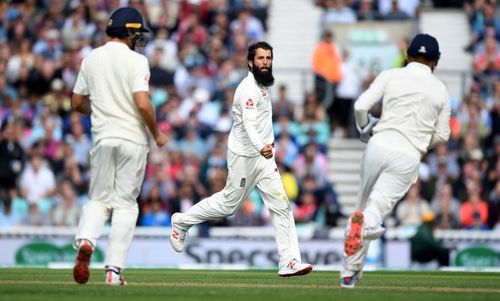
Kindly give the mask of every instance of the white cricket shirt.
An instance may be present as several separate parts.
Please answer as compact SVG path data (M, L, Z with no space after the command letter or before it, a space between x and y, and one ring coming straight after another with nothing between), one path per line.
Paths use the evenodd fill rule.
M95 143L103 138L109 137L126 139L139 144L147 144L147 137L146 126L133 100L133 93L143 91L149 92L149 82L150 72L148 62L146 57L132 50L124 43L110 41L100 47L95 49L85 57L82 63L73 92L82 95L89 95L90 99L92 112L91 117L93 139Z
M270 96L267 88L258 85L252 73L250 71L247 77L245 77L236 89L232 107L233 119L233 123L228 140L228 148L234 153L241 156L251 157L260 156L260 150L267 144L272 144L274 141L274 137L272 119L272 108Z
M420 154L425 154L429 148L437 144L448 140L450 133L450 108L448 92L444 83L434 76L428 66L415 62L411 62L406 67L387 70L380 73L368 89L359 97L354 106L357 125L364 125L368 122L367 114L373 105L382 99L382 114L378 123L373 129L374 135L391 136L386 134L397 132L404 136ZM394 137L394 141L384 141L390 146L398 147L398 137Z

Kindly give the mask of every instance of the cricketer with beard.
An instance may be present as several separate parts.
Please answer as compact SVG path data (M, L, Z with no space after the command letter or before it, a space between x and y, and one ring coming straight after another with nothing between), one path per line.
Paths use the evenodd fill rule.
M283 277L309 274L312 269L312 265L301 262L301 258L293 214L289 201L285 193L281 179L273 154L274 136L272 122L272 105L268 89L274 82L272 71L273 49L267 42L258 42L249 46L247 56L249 72L236 89L232 108L233 118L233 125L229 136L227 156L228 166L228 176L224 189L207 198L202 200L183 213L175 213L172 217L172 228L170 240L172 246L178 253L183 251L187 232L191 226L207 221L225 217L235 214L254 188L258 190L271 215L279 259L279 268L278 275Z

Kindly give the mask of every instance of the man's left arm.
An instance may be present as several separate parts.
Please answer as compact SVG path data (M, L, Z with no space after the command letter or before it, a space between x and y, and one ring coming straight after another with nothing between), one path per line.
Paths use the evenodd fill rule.
M436 123L434 132L431 139L428 149L431 149L441 143L447 142L449 138L450 134L450 119L451 111L448 93L446 92L444 95L445 100L440 112Z
M86 115L90 115L92 112L90 104L89 96L87 95L82 95L74 93L73 94L71 100L71 105L72 109L77 111Z

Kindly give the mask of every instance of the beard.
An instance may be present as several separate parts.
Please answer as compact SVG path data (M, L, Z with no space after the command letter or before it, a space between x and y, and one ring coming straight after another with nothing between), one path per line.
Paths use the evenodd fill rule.
M253 74L255 79L259 85L266 87L272 86L274 83L274 78L272 74L272 67L268 67L267 71L262 71L254 66L255 67L252 67L251 71Z

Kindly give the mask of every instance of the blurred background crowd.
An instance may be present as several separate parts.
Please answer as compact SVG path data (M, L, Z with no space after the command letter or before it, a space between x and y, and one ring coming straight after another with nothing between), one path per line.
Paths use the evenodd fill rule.
M71 110L70 98L81 61L89 51L106 43L105 27L110 13L120 6L129 5L140 10L152 32L152 38L143 51L149 60L151 70L150 93L161 129L169 135L169 145L162 149L151 146L145 179L139 200L140 210L138 226L169 226L171 213L185 210L203 198L221 190L225 184L227 139L231 125L231 106L235 88L247 73L246 48L250 42L266 39L270 0L127 0L44 0L10 1L0 0L0 227L30 225L77 226L81 205L88 199L89 170L89 152L92 146L90 119ZM292 203L297 224L313 223L321 227L335 227L345 220L333 183L328 181L328 143L331 137L355 138L352 103L381 70L356 66L349 60L349 49L335 43L335 36L327 30L332 24L417 19L421 1L371 0L320 0L315 3L324 10L323 19L317 22L323 33L311 57L311 71L315 77L315 88L304 95L301 107L288 99L287 85L280 85L273 96L274 124L276 139L276 157L286 191ZM500 20L496 1L465 1L463 8L469 19L473 39L465 49L474 55L471 77L473 84L465 97L452 105L452 134L449 143L438 147L424 158L418 181L399 204L392 218L396 225L418 226L424 213L434 212L437 227L445 229L499 229L500 195L500 77ZM201 229L217 226L257 226L270 224L269 215L255 191L235 216L205 224ZM394 57L394 67L405 66L404 54L409 38L400 42L401 53Z

